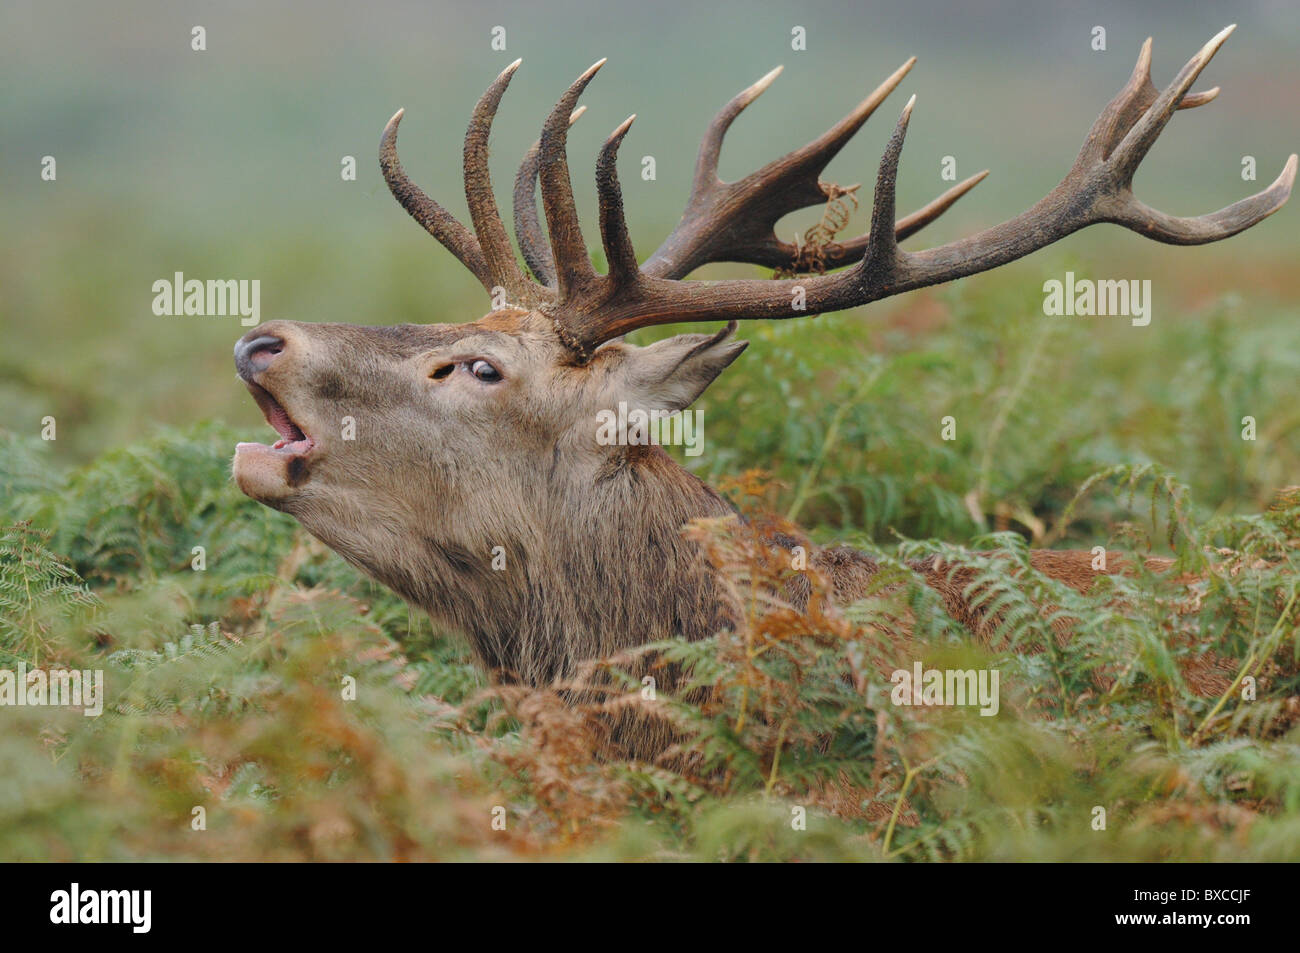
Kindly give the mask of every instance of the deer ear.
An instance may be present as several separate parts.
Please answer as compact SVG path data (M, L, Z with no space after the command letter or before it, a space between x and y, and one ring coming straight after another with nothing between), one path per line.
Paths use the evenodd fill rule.
M611 386L615 397L649 410L660 409L670 412L684 409L694 402L722 371L726 369L748 346L748 341L732 339L738 325L732 321L717 334L680 334L644 347L628 348L626 358L617 371Z

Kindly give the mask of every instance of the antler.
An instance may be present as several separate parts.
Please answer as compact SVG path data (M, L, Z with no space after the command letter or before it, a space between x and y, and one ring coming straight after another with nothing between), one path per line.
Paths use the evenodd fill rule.
M855 266L832 275L773 281L693 282L666 280L651 273L651 263L593 299L564 302L559 320L564 335L582 355L606 340L639 328L665 323L795 317L844 309L993 268L1024 256L1089 225L1110 221L1162 242L1194 244L1223 239L1254 225L1281 207L1290 195L1298 161L1294 153L1270 188L1216 212L1193 218L1177 218L1150 208L1132 196L1131 183L1137 167L1175 110L1209 103L1218 90L1188 96L1188 89L1235 27L1229 27L1213 38L1186 64L1163 92L1157 92L1149 77L1151 40L1144 42L1131 79L1094 123L1071 170L1057 187L1022 215L969 237L920 252L904 252L898 248L899 226L894 222L895 186L899 159L915 97L905 106L880 163L868 235L851 243L861 256ZM703 209L691 207L653 269L672 275L710 253L710 243L692 238L745 219L745 213L721 211L708 203L706 188ZM719 115L701 152L701 173L712 176L714 144L730 117L755 96L752 86ZM602 209L622 206L614 185L601 190ZM826 141L834 149L834 135L845 123L803 151ZM689 249L679 261L668 260L678 246ZM759 261L757 253L729 256L745 261ZM880 88L887 92L896 82L897 73ZM605 150L618 147L612 137Z
M594 272L574 205L565 149L568 127L581 113L576 101L605 60L590 67L560 99L518 173L515 190L515 228L529 268L546 286L527 280L517 266L491 195L486 166L486 140L495 108L518 62L507 68L480 101L465 142L466 186L478 239L408 181L395 157L396 114L381 140L381 164L391 189L404 207L489 287L499 284L552 316L558 336L584 361L602 343L639 328L668 323L808 316L852 307L985 270L1019 259L1088 225L1110 221L1164 243L1197 244L1225 239L1261 221L1288 201L1298 166L1293 153L1270 188L1218 211L1193 218L1178 218L1148 207L1131 194L1133 173L1175 111L1211 102L1219 89L1189 95L1192 84L1235 27L1229 26L1207 43L1160 93L1150 81L1151 39L1143 44L1131 79L1095 121L1069 173L1050 193L1023 214L964 239L919 252L902 252L897 243L931 222L982 179L984 172L964 181L908 217L895 222L895 182L914 97L905 106L879 165L868 234L822 248L821 264L833 268L855 263L838 273L780 280L679 281L706 261L740 261L790 269L798 263L799 249L776 238L773 225L786 213L844 194L819 180L819 174L916 62L909 59L847 116L819 138L732 184L717 177L718 154L729 124L777 77L776 69L731 100L712 121L701 145L691 196L681 222L656 253L639 267L628 232L616 169L617 152L635 117L629 117L606 140L596 164L601 236L609 269L604 275ZM544 242L533 195L539 179L550 245Z

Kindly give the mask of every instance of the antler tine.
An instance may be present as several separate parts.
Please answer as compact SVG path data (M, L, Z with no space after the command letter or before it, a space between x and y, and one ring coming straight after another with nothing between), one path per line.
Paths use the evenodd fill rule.
M544 231L541 225L535 194L540 162L540 140L533 143L521 163L515 180L513 196L513 211L516 236L526 263L537 280L553 288L556 282L553 257ZM587 106L578 106L569 117L570 128L585 113Z
M1197 93L1187 93L1177 105L1176 109L1180 110L1192 108L1207 104L1215 99L1221 91L1217 86L1208 90Z
M628 231L616 166L618 149L636 117L634 113L615 129L602 148L597 162L596 175L599 199L602 242L609 267L608 278L618 286L625 286L635 281L639 274L635 250Z
M563 95L546 120L539 142L540 165L539 170L543 204L555 266L560 301L573 298L595 275L581 231L567 165L566 144L569 119L579 96L606 60L601 59L582 74Z
M1269 188L1217 211L1194 217L1172 216L1150 207L1135 198L1130 198L1128 212L1124 219L1117 222L1152 239L1168 244L1185 245L1205 244L1230 237L1252 226L1275 212L1283 206L1291 193L1297 172L1297 154L1292 153L1282 171Z
M385 126L380 142L379 159L381 170L390 191L404 209L430 234L472 272L489 292L494 285L492 274L478 241L472 232L411 181L402 168L396 151L398 128L405 109L399 109Z
M936 219L959 199L981 182L990 172L986 169L953 186L925 206L896 222L896 238L900 242L913 235ZM844 247L849 248L852 244L846 243Z
M489 141L493 119L505 91L522 60L517 59L502 71L476 104L465 137L463 154L465 194L475 232L493 280L516 298L530 298L531 283L522 273L495 201L488 164Z
M898 254L895 220L895 197L898 166L907 129L916 100L914 94L904 107L881 160L873 196L873 210L866 248L862 261L862 268L865 273L880 272L887 274L895 267Z
M737 116L764 92L782 72L784 67L779 65L731 99L715 116L707 128L699 149L691 194L689 200L692 205L697 197L723 184L717 172L722 144L726 133Z
M580 356L590 354L593 346L642 327L668 323L808 316L853 307L918 288L984 271L1025 256L1084 227L1112 221L1159 241L1184 244L1220 240L1252 226L1281 207L1289 198L1300 161L1292 154L1279 177L1268 189L1211 214L1185 219L1167 216L1134 199L1130 187L1134 169L1179 104L1198 105L1213 99L1213 90L1188 103L1187 90L1231 30L1212 38L1163 92L1157 93L1149 80L1150 43L1144 44L1132 78L1096 120L1070 172L1051 192L1023 214L966 238L920 252L905 252L897 248L899 225L893 221L895 184L904 137L915 98L906 105L882 158L873 202L872 225L857 266L835 274L783 280L683 281L662 277L643 267L635 280L596 307L577 302L556 312L557 328Z

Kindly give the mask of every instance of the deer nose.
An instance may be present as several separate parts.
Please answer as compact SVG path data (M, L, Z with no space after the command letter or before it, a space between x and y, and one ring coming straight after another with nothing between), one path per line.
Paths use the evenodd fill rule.
M262 335L251 339L242 339L235 344L234 355L237 371L242 378L249 379L254 373L264 370L285 349L285 341L281 338L271 335Z

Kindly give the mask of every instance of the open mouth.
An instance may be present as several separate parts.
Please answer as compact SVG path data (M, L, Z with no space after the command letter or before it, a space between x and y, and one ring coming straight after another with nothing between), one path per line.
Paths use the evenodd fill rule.
M257 403L267 421L280 435L280 439L270 445L255 443L240 443L236 450L246 447L258 447L283 453L289 456L305 456L315 447L315 441L307 435L269 391L254 382L245 380L244 382Z

